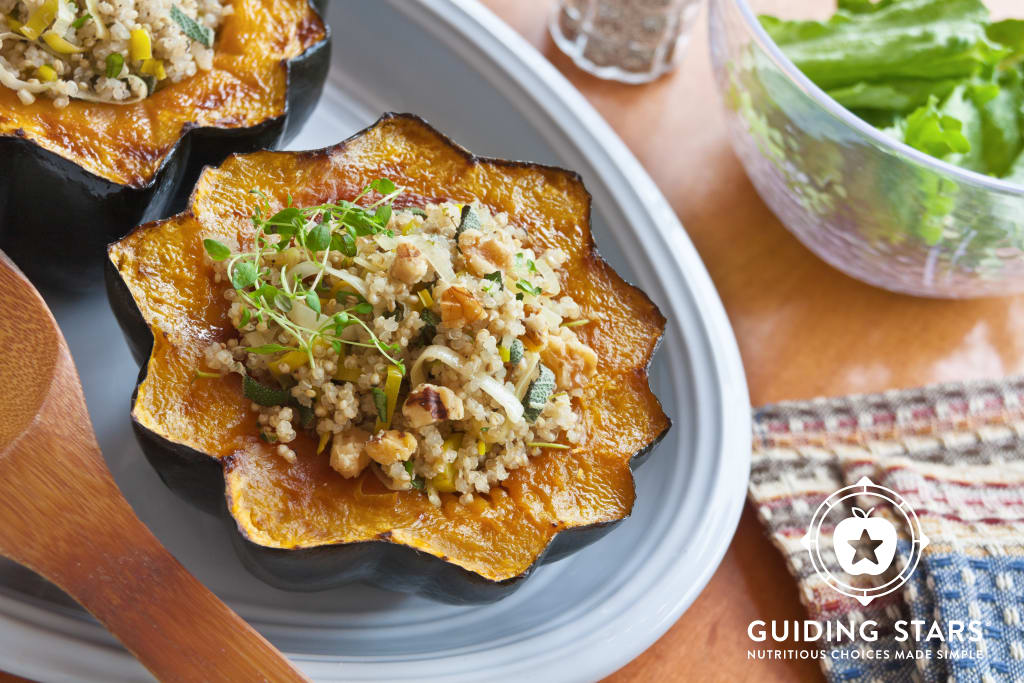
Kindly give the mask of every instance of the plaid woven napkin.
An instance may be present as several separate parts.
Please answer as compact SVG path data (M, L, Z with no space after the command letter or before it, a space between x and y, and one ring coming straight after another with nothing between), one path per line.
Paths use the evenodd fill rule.
M1024 377L1003 382L942 385L916 390L774 405L756 411L750 499L797 582L809 618L822 623L875 621L877 628L844 640L817 643L824 672L831 681L1024 681L1024 423ZM911 578L899 589L865 605L832 589L814 568L802 540L820 503L838 490L865 478L898 492L914 510L929 541ZM967 643L904 636L915 619L948 635L950 625L973 621L980 627L980 641ZM881 585L911 559L911 545L902 531L892 572L879 577L854 577L844 574L834 553L821 554L829 571L851 583L866 580ZM821 527L821 547L831 547L831 528ZM897 511L886 509L872 514L894 519Z

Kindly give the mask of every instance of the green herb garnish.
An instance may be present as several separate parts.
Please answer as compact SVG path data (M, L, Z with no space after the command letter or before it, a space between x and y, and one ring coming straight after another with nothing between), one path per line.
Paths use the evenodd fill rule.
M430 309L423 308L419 313L421 318L425 324L421 329L417 342L420 345L429 345L437 333L436 327L441 321L440 317Z
M291 346L272 344L247 349L250 353L269 354L290 350L302 350L308 354L311 366L317 365L311 346L320 339L340 353L342 345L374 348L404 374L405 366L395 355L400 349L397 345L384 344L361 316L371 315L374 307L361 296L350 292L339 292L334 299L346 309L329 316L323 315L321 294L326 292L324 279L330 266L329 255L336 244L345 255L354 255L356 237L386 233L386 227L379 222L390 216L391 203L401 191L391 180L379 179L366 186L356 198L356 203L372 191L386 194L379 200L367 206L341 201L303 208L288 206L272 214L269 200L259 189L251 192L261 200L250 218L256 232L254 251L232 254L226 246L212 239L204 240L204 247L212 259L226 262L226 273L245 308L242 324L252 318L276 323L294 342ZM315 272L298 277L289 272L286 265L274 271L280 280L279 286L271 283L272 254L290 247L301 249L303 261L319 266ZM317 325L308 328L295 322L288 316L298 306L305 306L318 315ZM370 341L342 338L344 330L354 325L363 329Z
M308 291L305 296L305 301L307 306L318 314L322 314L321 302L319 297L315 291Z
M503 281L503 277L501 271L497 271L484 275L483 278L499 285L499 291L504 288ZM484 291L490 291L492 285L488 285L484 287Z
M532 284L525 280L519 279L516 284L516 288L527 294L538 296L543 292L541 288Z
M407 209L411 214L424 218L427 218L427 212L423 209L419 207L411 207Z
M460 221L456 231L456 236L461 235L466 229L474 229L479 230L481 226L479 216L469 204L463 206L461 210Z
M290 401L291 395L289 391L282 389L277 389L261 384L246 374L243 378L243 393L246 398L258 405L269 407L285 405Z
M91 14L87 13L77 19L71 23L72 28L77 30L82 28L87 21L91 18Z
M272 354L274 353L291 351L297 349L294 347L289 347L278 344L268 344L255 347L246 347L245 351L250 353L259 354Z
M107 78L117 78L121 73L123 69L125 61L123 55L116 53L112 53L107 56L105 60L106 68L105 74Z
M372 391L373 400L380 422L387 422L387 397L385 392L381 389L373 386Z
M246 260L242 260L237 262L234 267L230 272L232 285L238 290L243 290L253 285L256 281L258 277L258 270L255 262Z
M216 240L207 238L203 240L204 247L210 258L216 261L222 261L227 259L231 255L231 251L226 245Z
M418 490L424 490L425 486L423 478L414 474L414 465L411 460L404 463L404 468L410 476L412 487Z
M509 348L509 364L516 364L520 362L524 356L525 351L524 346L521 340L515 338Z
M170 16L179 26L186 35L192 40L200 43L208 48L213 47L214 33L212 29L199 23L190 17L176 5L172 5L170 12Z
M439 316L430 309L424 309L420 311L420 317L428 326L435 326L440 324L441 320Z
M531 259L527 259L524 253L520 252L515 254L514 261L515 269L520 271L524 268L531 273L537 273L538 271L535 261Z
M310 429L314 426L315 420L315 413L312 408L298 403L296 403L294 407L299 417L302 427L306 429Z
M531 423L536 421L555 389L555 380L554 373L541 363L539 375L530 385L523 400L525 419Z

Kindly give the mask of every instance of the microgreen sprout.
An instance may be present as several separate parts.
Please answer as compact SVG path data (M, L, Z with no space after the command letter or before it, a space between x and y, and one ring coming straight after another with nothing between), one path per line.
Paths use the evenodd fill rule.
M255 229L254 250L234 253L226 246L214 239L205 239L203 245L212 260L225 262L227 278L244 308L238 325L243 328L252 321L276 323L291 344L274 343L245 348L248 353L269 354L299 350L306 353L311 367L315 367L314 345L319 342L329 345L339 353L343 345L374 348L404 374L405 366L398 357L400 346L383 343L369 325L358 316L372 314L374 308L360 293L338 292L333 297L344 309L325 315L322 295L332 296L324 277L337 272L331 265L331 252L337 252L347 258L356 256L356 238L380 234L393 235L388 228L394 199L404 191L388 179L382 178L369 183L352 201L341 200L303 208L295 206L289 194L285 208L273 213L269 198L257 188L249 191L259 199L250 219ZM370 341L344 337L345 329L354 325L363 330ZM274 259L286 249L296 249L298 258ZM358 204L373 191L381 196L365 206ZM279 284L275 285L272 273L276 273Z

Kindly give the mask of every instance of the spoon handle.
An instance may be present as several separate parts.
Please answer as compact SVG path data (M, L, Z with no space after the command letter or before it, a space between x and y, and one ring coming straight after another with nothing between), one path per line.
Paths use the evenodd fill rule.
M120 535L129 535L131 539L114 548L94 546L84 538L78 557L64 559L65 566L74 568L74 576L56 576L57 583L102 622L158 679L166 681L307 681L284 656L194 577L168 552L128 508L115 512L121 519L114 524ZM127 508L123 499L117 508Z
M96 442L70 355L63 345L56 358L52 385L36 418L18 438L0 453L0 552L51 580L89 610L160 680L171 681L308 681L284 656L188 572L139 520L112 478Z
M69 501L61 517L49 520L50 530L37 529L34 548L11 549L6 541L4 553L53 581L102 622L159 680L168 681L307 681L284 656L196 579L165 549L133 512L111 481L111 489L92 499ZM14 525L7 525L2 535L9 537Z

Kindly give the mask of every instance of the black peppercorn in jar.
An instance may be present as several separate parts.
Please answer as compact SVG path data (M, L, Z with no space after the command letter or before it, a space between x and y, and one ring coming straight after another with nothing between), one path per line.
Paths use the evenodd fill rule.
M654 80L674 67L685 48L692 25L700 6L700 0L557 0L549 28L557 45L583 69L600 77L632 83L640 83Z

